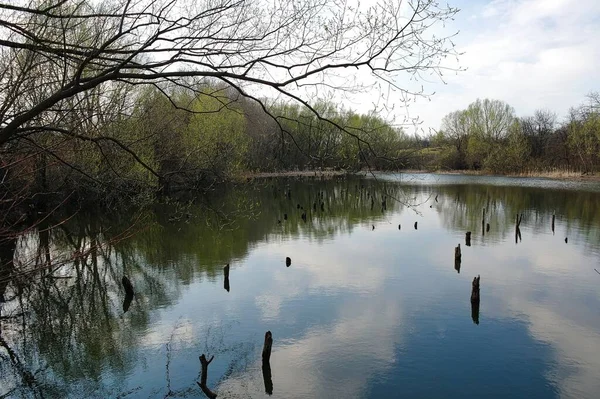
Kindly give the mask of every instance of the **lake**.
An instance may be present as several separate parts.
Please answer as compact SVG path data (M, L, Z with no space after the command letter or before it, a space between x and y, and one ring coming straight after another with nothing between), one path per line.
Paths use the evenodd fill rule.
M558 398L599 398L600 390L600 183L476 176L387 174L375 177L258 179L190 201L157 205L153 209L100 216L78 214L2 245L0 363L0 397L91 398L180 398L205 397L200 388L200 354L215 358L208 367L207 386L221 398L476 398L487 397ZM274 337L268 370L264 368L260 357L267 330ZM136 295L126 303L122 275L130 279ZM480 276L479 304L471 301L473 278ZM455 248L461 244L461 263L455 262ZM230 265L228 282L224 277L224 265ZM470 247L466 245L466 231L471 231Z

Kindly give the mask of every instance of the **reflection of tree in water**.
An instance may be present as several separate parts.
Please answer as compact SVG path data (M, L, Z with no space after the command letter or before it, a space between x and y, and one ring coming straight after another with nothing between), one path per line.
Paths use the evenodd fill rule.
M227 322L205 327L198 335L204 341L194 350L201 354L206 354L207 359L214 357L214 362L226 365L225 371L215 383L215 388L223 381L236 374L241 374L245 372L255 359L253 355L256 347L253 342L233 342L227 339L227 332L236 327L236 323ZM182 351L190 351L189 345L178 345L178 336L185 326L181 321L174 326L166 346L165 369L165 386L154 389L151 393L152 397L157 396L174 398L197 397L203 397L196 382L201 380L200 363L189 364L190 368L198 367L197 381L191 381L182 388L173 389L171 382L173 377L172 361L178 357Z
M82 392L111 396L124 395L125 378L137 363L135 350L148 327L154 310L174 303L186 285L205 278L221 282L224 265L244 258L255 244L279 238L302 236L319 241L341 234L350 234L357 225L370 225L374 220L388 221L388 215L407 208L394 197L408 204L439 194L432 211L438 212L445 228L452 231L473 231L474 240L481 240L482 209L486 209L485 222L492 226L483 239L492 242L515 235L515 214L524 213L523 226L529 231L550 231L552 212L556 211L558 228L577 229L593 250L599 241L600 203L595 193L479 185L413 186L354 179L324 181L287 179L283 180L258 180L253 183L229 188L183 207L164 203L144 213L143 224L134 222L135 216L117 214L113 219L83 214L54 228L43 228L0 244L0 294L7 301L1 304L0 361L0 396L15 388L14 395L33 396L41 392L48 397L81 396ZM228 380L234 380L248 371L258 376L254 381L262 381L260 362L252 340L236 344L225 340L226 326L208 328L197 335L207 340L197 354L215 355L215 363L225 368L214 387L227 395ZM195 380L180 390L170 389L168 365L181 348L170 341L167 352L164 388L157 394L181 397L198 395ZM126 274L132 282L136 293L127 313L123 314L124 291L120 280ZM136 234L125 239L124 231L130 231L133 224ZM200 369L197 362L189 367ZM306 222L300 217L306 211ZM260 386L255 392L265 392Z
M551 232L552 214L556 212L556 226L562 225L568 230L578 231L587 246L595 247L600 239L598 227L600 223L600 197L599 193L561 190L554 190L508 186L468 185L448 185L433 188L440 193L440 204L435 208L438 212L445 228L457 231L473 231L474 239L485 242L486 238L496 241L515 238L515 218L517 214L524 214L521 231L526 228L536 233ZM482 239L482 209L486 209L485 222L490 224L490 231L487 231ZM417 190L431 190L431 187L422 187Z
M172 269L173 265L177 265L176 273L179 280L186 284L197 278L207 278L214 281L221 278L223 266L231 261L243 259L254 244L281 237L302 236L317 240L324 240L336 234L349 233L359 224L375 219L382 219L403 205L390 199L394 196L408 202L412 199L405 198L406 188L390 184L386 185L363 179L333 180L322 181L293 179L276 181L265 179L254 183L227 189L198 204L192 204L187 211L190 216L184 216L174 222L173 215L177 213L172 206L156 206L155 211L156 222L127 242L144 260L148 265L162 269ZM370 209L371 198L375 197L379 203L386 194L388 198L387 210L382 213L381 206ZM318 198L324 205L324 211L318 206L316 212L311 206ZM206 205L219 209L219 213L206 211ZM305 210L307 214L307 223L300 217ZM288 214L288 220L283 219L284 212ZM291 193L291 199L286 196L288 189Z
M135 361L125 348L136 346L138 333L144 330L149 322L149 310L155 307L157 302L166 302L168 298L174 296L152 270L143 268L133 255L124 248L117 252L109 243L111 239L102 228L92 222L83 224L81 220L77 223L66 224L50 231L41 229L38 233L21 237L14 256L16 264L25 263L39 269L34 276L29 274L27 284L18 284L13 280L9 285L18 295L3 305L3 310L24 316L3 321L2 334L11 350L19 355L22 363L35 374L36 384L45 396L60 397L94 391L111 391L117 388ZM123 292L121 285L124 264L128 272L135 275L135 283L153 296L135 298L132 308L125 318L122 313ZM18 367L13 367L12 373L2 373L3 386L10 387L23 378L18 378ZM113 376L114 386L108 387L99 386L103 374L109 371ZM31 387L25 384L20 390Z
M383 186L367 181L321 181L301 182L294 180L275 183L267 180L218 193L201 205L190 204L186 216L173 222L173 206L163 205L145 215L144 224L133 237L126 239L122 232L131 228L133 218L119 215L112 219L82 214L51 229L49 224L1 246L2 270L1 291L8 301L2 304L2 336L6 347L19 359L12 362L2 354L2 386L25 394L35 387L48 396L60 397L89 392L120 393L126 376L136 363L134 348L150 322L150 311L174 302L183 286L198 278L221 279L223 265L233 259L243 258L254 243L267 240L273 235L305 235L319 239L351 230L355 224L381 217L382 209L369 209L374 197L379 201L385 196L401 196L404 189ZM220 381L245 369L254 360L247 344L229 344L227 349L212 342L205 350L230 363ZM124 293L121 281L123 274L130 277L136 292L128 312L123 314ZM301 203L305 209L318 199L324 205L308 211L307 223L301 220L297 205ZM275 219L284 212L291 215L285 224L279 227ZM388 200L388 210L399 207ZM213 331L206 331L205 336L219 336ZM201 212L213 205L215 212ZM291 199L284 194L284 189L292 192Z

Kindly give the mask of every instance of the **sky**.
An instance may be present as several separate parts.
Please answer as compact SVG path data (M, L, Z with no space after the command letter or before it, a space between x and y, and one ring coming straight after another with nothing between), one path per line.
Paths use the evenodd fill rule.
M487 1L447 0L450 5L461 9L454 21L446 26L449 32L459 30L459 34L454 41L459 51L464 52L458 63L467 70L445 76L446 83L427 83L424 88L437 93L429 99L420 99L408 109L411 117L418 116L422 123L419 129L421 135L428 134L430 128L439 129L443 116L452 111L465 108L478 98L487 98L505 101L515 109L517 116L529 116L537 109L547 109L556 113L560 122L565 118L570 107L583 104L587 93L600 90L600 0L497 0Z

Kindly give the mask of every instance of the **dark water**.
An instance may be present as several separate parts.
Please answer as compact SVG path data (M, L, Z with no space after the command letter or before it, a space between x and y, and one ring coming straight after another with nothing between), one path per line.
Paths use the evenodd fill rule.
M215 356L208 369L207 385L222 398L267 398L260 356L266 330L274 334L270 363L273 398L480 398L485 397L562 398L600 398L600 273L600 192L599 185L542 180L422 175L385 175L379 179L317 180L267 180L245 185L188 206L165 205L139 214L75 217L45 232L33 232L1 247L0 259L14 259L0 273L2 295L0 346L0 397L114 397L125 398L204 397L196 382L200 380L200 355ZM127 274L137 292L123 313L125 293L120 279ZM473 277L481 276L479 313L470 300ZM229 292L224 288L223 265L230 263ZM454 249L460 242L462 255L459 273L454 260ZM33 274L22 273L49 262L56 266ZM519 237L515 233L515 215L523 213ZM465 231L472 231L471 246L465 246ZM305 223L296 204L308 209ZM387 210L381 211L382 196L387 195ZM554 234L551 227L553 211L556 215ZM482 209L487 211L482 227ZM286 268L285 257L293 262Z

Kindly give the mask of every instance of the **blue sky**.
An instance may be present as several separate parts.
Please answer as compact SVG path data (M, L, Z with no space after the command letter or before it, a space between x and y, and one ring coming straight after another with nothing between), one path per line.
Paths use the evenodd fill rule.
M445 76L447 84L429 83L424 87L437 93L430 100L419 100L409 108L411 117L418 116L423 121L421 128L426 134L430 128L438 129L443 116L452 111L465 108L477 98L490 98L502 100L514 107L518 116L528 116L538 109L548 109L554 111L562 121L570 107L584 103L586 93L600 90L600 0L526 0L456 1L448 0L450 5L461 9L455 20L447 26L448 31L461 30L454 41L461 52L460 64L466 71Z

